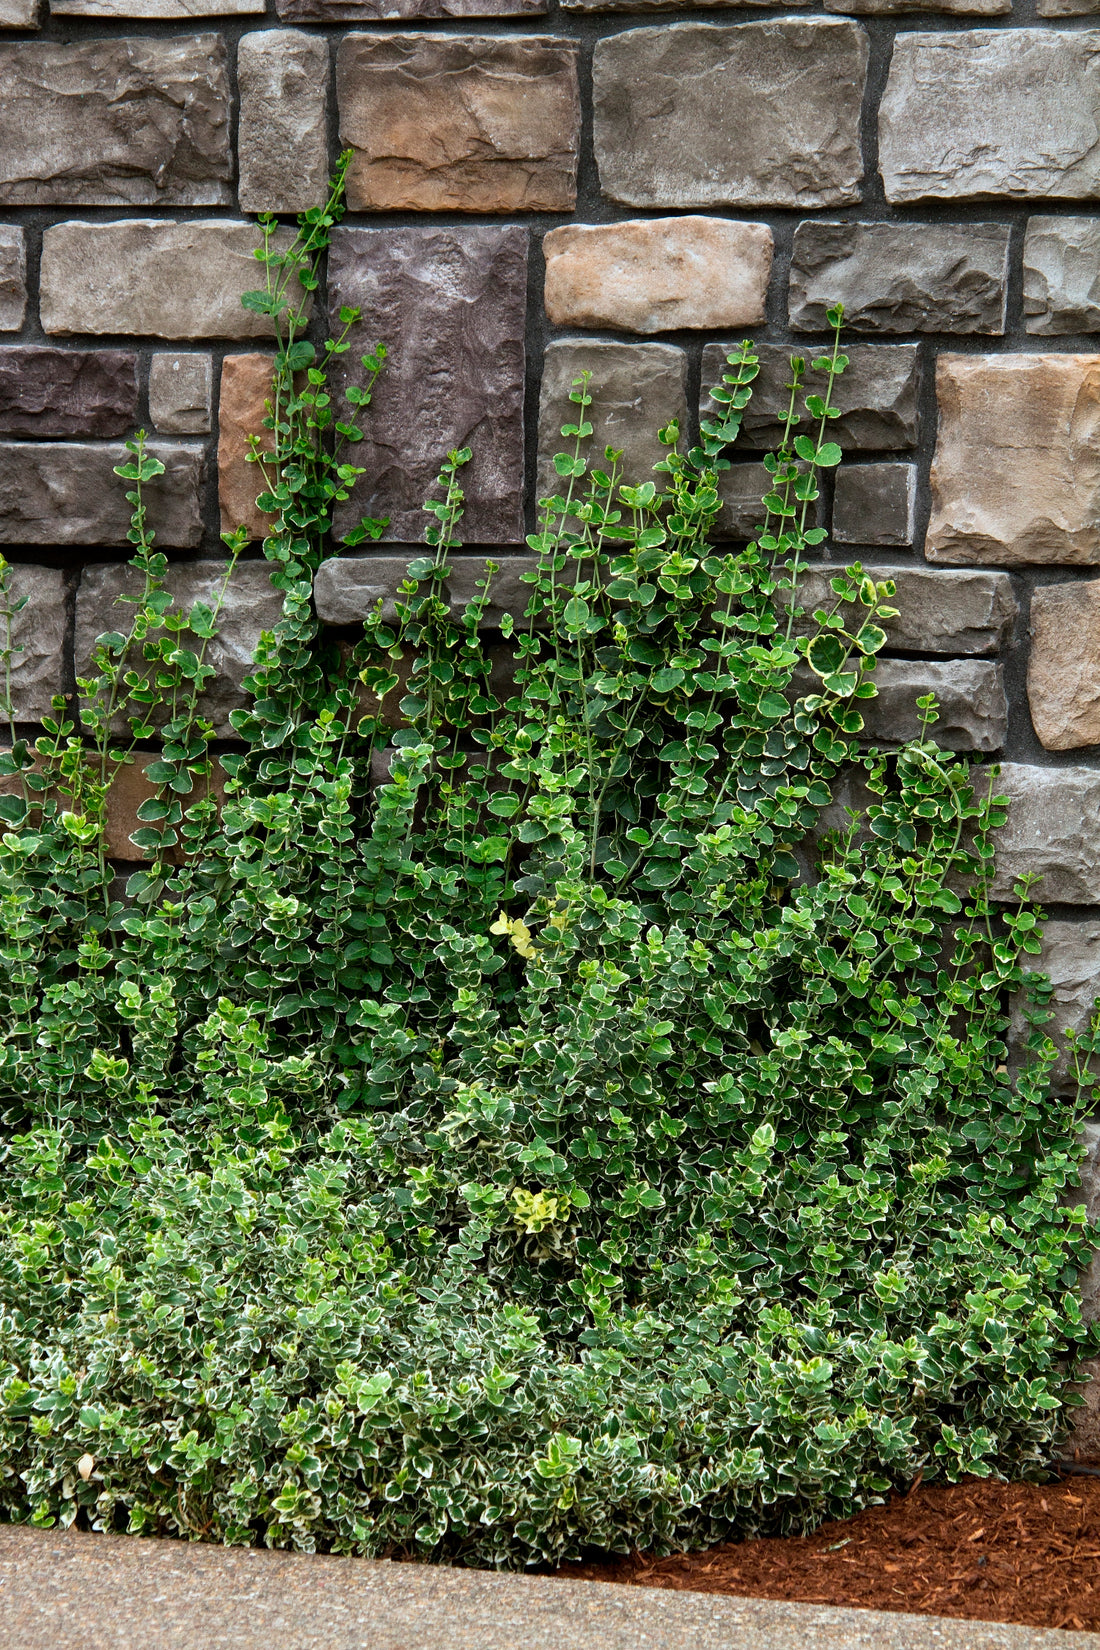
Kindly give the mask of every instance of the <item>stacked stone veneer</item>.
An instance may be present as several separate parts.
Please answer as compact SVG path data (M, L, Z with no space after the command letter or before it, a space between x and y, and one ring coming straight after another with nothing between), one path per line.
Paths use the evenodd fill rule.
M578 370L593 371L597 441L622 447L636 473L659 457L653 431L674 414L691 432L729 344L751 333L764 362L735 467L726 476L721 535L734 542L752 532L791 347L814 355L831 301L848 307L851 367L839 391L846 460L827 489L834 557L891 568L901 596L870 729L879 741L914 733L916 694L937 691L945 743L1006 762L1004 784L1016 801L1000 853L998 893L1009 899L1014 874L1038 869L1055 914L1045 950L1063 1020L1081 1020L1100 981L1100 0L945 0L913 17L918 0L826 0L825 10L685 6L670 18L658 0L296 0L105 0L0 0L0 540L29 604L17 620L16 715L32 725L73 682L124 585L126 507L112 471L127 433L144 424L167 468L151 504L161 547L187 563L175 585L189 599L217 578L221 525L263 530L244 450L261 417L270 352L263 319L239 306L239 292L259 283L249 214L270 208L284 218L318 201L337 152L353 148L347 222L335 235L316 326L343 303L363 308L354 343L391 351L359 451L367 470L344 514L389 516L389 543L323 570L317 600L327 623L354 626L423 534L422 499L447 448L469 442L467 549L521 558ZM225 736L255 638L276 609L260 564L245 566L227 610L210 709Z

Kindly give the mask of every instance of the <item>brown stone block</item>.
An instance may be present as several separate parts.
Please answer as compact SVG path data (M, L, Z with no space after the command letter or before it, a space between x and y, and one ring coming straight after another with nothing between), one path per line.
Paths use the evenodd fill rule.
M768 226L694 215L602 225L570 224L549 232L542 243L546 262L545 306L554 324L613 328L645 334L684 328L709 329L730 326L754 326L762 323L773 250L772 232Z
M128 839L145 824L137 815L142 804L158 795L160 788L146 776L151 763L160 759L158 755L142 753L132 763L119 766L112 775L108 796L105 841L107 857L126 862L147 862L150 856L148 851L137 846ZM212 791L220 808L224 802L226 775L215 759L213 772L208 781L196 780L191 795L179 797L185 811ZM171 863L179 864L184 857L181 849L177 847L166 856Z
M267 487L260 464L248 462L249 438L254 435L268 442L272 433L264 430L263 421L272 390L272 358L266 354L254 353L227 357L223 360L219 404L218 491L222 530L230 533L241 525L248 527L250 539L263 539L273 519L258 509L256 499Z
M580 113L575 42L553 37L438 35L420 34L383 36L348 35L341 44L336 65L341 143L357 151L348 178L348 204L354 210L443 210L488 213L571 210L575 202Z
M1065 750L1100 744L1100 580L1044 586L1034 591L1031 604L1031 648L1028 667L1027 688L1033 726L1040 741L1047 750Z
M548 9L547 0L277 0L277 13L283 20L296 23L330 23L354 21L405 21L443 19L531 16L545 14Z
M137 422L138 404L137 356L132 352L119 350L64 350L50 347L12 346L0 350L0 435L30 437L118 436L131 434Z
M1100 354L1022 354L963 356L943 354L937 364L939 431L931 474L933 506L925 551L930 561L970 564L1095 564L1100 562Z

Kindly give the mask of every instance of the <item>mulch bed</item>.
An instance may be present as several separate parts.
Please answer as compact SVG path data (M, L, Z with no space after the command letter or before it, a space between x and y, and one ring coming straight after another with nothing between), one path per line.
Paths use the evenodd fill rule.
M783 1600L939 1615L1053 1628L1100 1631L1100 1476L1067 1476L1045 1485L967 1480L957 1485L920 1487L844 1522L825 1525L808 1537L764 1538L725 1544L697 1554L655 1560L642 1555L561 1566L560 1574L571 1578Z

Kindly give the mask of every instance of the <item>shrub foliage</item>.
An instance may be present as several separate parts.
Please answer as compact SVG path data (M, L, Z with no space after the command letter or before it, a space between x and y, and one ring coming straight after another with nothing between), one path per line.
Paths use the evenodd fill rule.
M832 606L808 616L797 605L798 574L824 535L813 525L820 471L841 458L828 436L840 346L827 353L829 395L802 401L800 361L757 541L740 552L714 548L719 479L758 371L751 343L735 350L696 448L670 426L653 476L624 479L614 452L590 457L589 387L580 379L517 617L487 564L477 599L459 610L445 600L469 452L448 456L424 557L412 564L393 618L379 609L354 647L336 647L312 614L312 575L329 548L332 510L356 474L326 383L346 336L314 349L291 277L311 288L341 193L280 253L265 225L265 287L244 300L280 327L267 440L255 450L283 619L259 649L220 808L201 697L220 601L175 613L142 498L158 467L139 437L129 466L135 584L125 627L100 639L77 720L59 709L32 748L12 726L0 810L0 1093L0 1502L7 1517L376 1554L399 1551L501 1565L543 1563L592 1547L668 1549L842 1514L916 1476L1040 1472L1063 1423L1067 1376L1088 1339L1072 1289L1092 1239L1063 1190L1075 1173L1082 1106L1050 1096L1041 982L1025 974L1042 914L989 907L990 831L1004 815L991 778L935 746L928 700L923 738L889 754L860 743L892 588L856 567L835 581ZM111 777L155 736L163 742L135 840L150 860L121 891L103 844ZM1006 1000L1030 988L1030 1060L1008 1073ZM380 351L350 406L366 405Z

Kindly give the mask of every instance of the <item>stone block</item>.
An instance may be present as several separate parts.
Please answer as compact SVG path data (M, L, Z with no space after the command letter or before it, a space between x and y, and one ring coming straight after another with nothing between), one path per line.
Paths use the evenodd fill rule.
M880 167L888 201L897 203L934 198L1093 199L1100 195L1100 147L1097 143L1096 110L1100 97L1100 34L1091 31L1063 32L1041 27L941 33L901 33L896 38L879 124Z
M212 415L212 361L209 355L195 352L177 353L153 353L150 366L149 387L149 412L154 427L163 434L204 434L210 432Z
M824 0L825 11L864 16L893 16L930 11L928 0ZM935 11L955 15L997 16L1012 13L1012 0L936 0Z
M580 118L576 42L550 36L415 35L347 35L341 43L336 63L341 145L356 151L348 177L348 205L355 210L396 210L501 213L572 210L575 202Z
M859 124L868 48L865 34L857 24L833 19L783 19L730 26L680 23L624 31L597 41L593 62L594 142L602 190L609 198L636 207L769 206L815 208L858 201L862 176Z
M64 573L60 569L21 563L10 566L8 574L8 597L13 607L25 603L12 617L10 639L13 652L10 675L12 713L16 722L33 723L50 714L52 697L66 691L65 654L68 628ZM0 620L0 648L8 645L7 623Z
M205 659L217 672L200 700L200 710L212 720L218 737L233 735L228 713L249 702L241 684L250 673L261 630L273 628L282 613L282 595L270 586L271 566L264 560L238 561L221 609L218 635L206 644ZM76 601L75 657L78 676L86 673L97 636L120 628L120 616L133 611L118 604L119 595L140 591L139 575L124 562L89 565L82 570ZM187 612L198 599L210 604L224 575L225 563L214 559L172 564L165 584L173 597L173 611Z
M1038 0L1036 7L1036 15L1041 18L1053 18L1069 16L1078 16L1095 14L1100 7L1096 0Z
M836 472L833 509L833 538L838 543L891 546L911 546L914 540L917 473L915 465L891 463L841 465Z
M247 212L299 213L324 203L329 169L326 118L329 74L328 40L291 29L268 29L244 35L239 43L237 64L240 105L238 151L240 208Z
M65 222L46 229L43 238L40 312L46 333L133 334L171 339L198 338L244 339L272 336L271 320L242 307L241 294L262 284L262 269L252 255L260 237L254 224L227 220L168 221L157 219L131 219L114 222ZM288 246L294 232L280 229L275 244Z
M993 752L1002 748L1006 739L1008 710L1002 665L977 660L917 661L881 658L873 677L879 693L876 699L858 702L865 721L865 738L878 743L900 743L922 736L921 712L916 707L917 697L934 692L939 705L939 717L932 734L940 746L957 751Z
M270 442L270 433L264 430L263 421L272 391L272 358L264 353L225 357L222 366L219 402L218 485L222 532L231 532L242 526L247 526L251 540L263 539L273 519L258 509L255 498L267 488L260 465L248 462L249 438L254 435Z
M1020 354L966 356L941 354L937 362L938 438L931 473L933 504L925 551L928 560L972 564L1094 564L1100 562L1100 355Z
M829 425L830 438L840 442L846 450L894 450L912 447L917 441L918 420L919 362L917 345L856 345L846 348L850 366L834 384L834 402L843 415ZM789 405L790 357L800 352L786 345L762 344L757 347L761 366L744 419L740 439L741 446L768 449L777 445L783 433L779 418ZM733 343L716 343L705 346L701 363L705 413L709 416L715 409L709 399L709 387L720 382ZM804 393L823 393L827 375L806 370ZM804 411L799 429L806 432L809 417ZM816 353L801 351L808 367Z
M569 483L558 476L552 463L557 452L573 452L574 440L560 435L562 425L576 421L580 410L568 397L574 380L584 369L592 373L589 389L594 401L583 415L593 424L593 435L582 447L591 468L605 468L604 451L609 447L622 451L621 479L632 486L652 479L652 467L668 453L657 440L657 430L675 418L685 428L687 357L682 349L667 344L602 342L586 339L556 340L546 347L540 397L537 497L565 496ZM574 498L580 498L584 483L574 483Z
M549 232L542 243L546 262L545 307L555 325L605 327L645 334L680 329L712 329L730 326L757 326L765 320L765 301L772 260L773 238L769 226L696 216L597 225L569 224Z
M898 607L898 617L884 624L890 650L957 657L994 654L1011 640L1018 609L1009 575L1001 573L943 570L904 564L870 566L865 569L875 580L893 580L898 593L890 605ZM838 601L830 581L844 572L844 564L838 562L809 566L799 583L798 602L806 614L797 626L799 634L813 634L812 612L821 609L833 612ZM863 622L860 608L853 606L847 614L848 629Z
M1042 745L1049 750L1070 750L1100 744L1100 580L1041 586L1033 591L1031 605L1031 646L1028 664L1027 689L1033 727Z
M0 0L0 29L36 29L40 28L41 0Z
M539 16L548 12L547 0L277 0L277 11L281 19L295 23L331 23L351 21L411 21L418 20Z
M761 463L735 463L727 471L719 473L718 486L721 501L721 510L716 523L713 535L716 540L748 541L754 538L764 522L763 496L771 489L771 478Z
M123 444L0 442L0 543L59 546L125 545L131 510L124 495L128 484L112 473L114 467L132 460ZM148 447L166 466L165 473L145 486L149 524L156 532L158 548L191 548L200 543L203 465L202 448L157 440Z
M136 426L138 410L137 355L124 350L68 350L37 346L10 346L0 349L0 436L34 437L118 436L131 434Z
M474 457L461 476L466 498L462 535L468 543L522 543L527 231L517 226L420 226L389 229L339 229L333 234L328 283L333 316L342 304L361 307L362 318L352 331L352 351L338 358L333 380L337 390L362 381L360 354L384 340L390 353L369 409L355 418L366 439L354 449L354 462L366 468L337 516L337 533L344 533L364 515L389 518L388 538L398 542L423 542L427 523L422 507L449 449L471 445Z
M1009 235L1008 224L970 224L959 226L935 224L833 223L811 220L796 227L790 279L790 325L797 331L827 331L826 310L835 303L843 302L845 329L885 333L942 332L998 334L1004 333Z
M138 816L139 806L161 793L162 788L148 778L147 771L158 755L138 753L131 763L117 766L112 775L108 792L105 843L107 858L125 863L141 863L149 861L149 853L130 841L130 837L146 824ZM207 780L195 780L192 793L179 799L186 810L212 792L221 808L225 794L225 773L215 759L214 771ZM181 864L184 856L178 847L165 855L170 863Z
M51 0L50 10L52 15L115 18L131 18L145 20L186 20L198 17L259 14L264 11L264 0Z
M15 225L0 225L0 331L18 331L22 328L27 302L25 243L23 229Z
M1071 1096L1078 1088L1071 1069L1066 1032L1087 1033L1094 1011L1094 1001L1100 994L1100 924L1094 917L1081 921L1048 920L1042 931L1042 951L1025 964L1028 969L1048 975L1054 990L1048 1006L1055 1016L1044 1028L1059 1046L1059 1057L1052 1074L1052 1093ZM1010 1058L1015 1066L1024 1063L1026 1042L1031 1030L1024 1017L1022 996L1014 999L1009 1037ZM1090 1220L1100 1215L1100 1165L1093 1150L1083 1169L1082 1181L1090 1206ZM1100 1128L1093 1124L1096 1143L1100 1143Z
M324 623L343 626L361 623L382 603L382 618L392 621L396 616L395 595L406 574L409 561L423 553L420 545L407 545L402 555L353 555L333 557L323 563L316 576L314 590L317 615ZM492 556L498 571L492 576L489 602L484 613L484 629L497 629L505 612L518 622L523 618L532 591L521 575L532 570L537 563L531 554ZM458 554L450 558L452 571L445 587L451 609L460 609L480 594L477 581L485 579L485 558Z
M77 43L37 42L0 45L0 83L5 89L0 105L0 205L228 205L232 172L229 135L230 92L224 39L215 33L156 38L107 38Z
M1034 894L1044 905L1057 903L1100 905L1100 770L1081 766L1054 768L1004 762L994 785L994 793L1010 797L1007 822L996 836L996 867L991 889L993 898L1012 901L1014 881L1030 872L1042 877Z
M1024 244L1023 267L1025 328L1030 334L1050 336L1100 331L1100 222L1091 217L1031 217L1028 222Z

